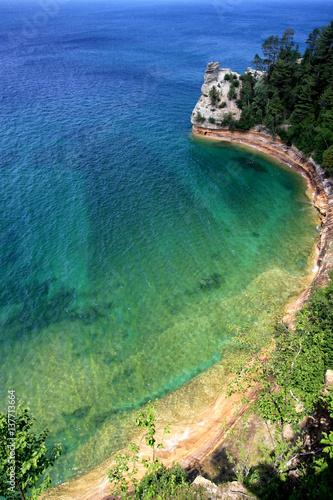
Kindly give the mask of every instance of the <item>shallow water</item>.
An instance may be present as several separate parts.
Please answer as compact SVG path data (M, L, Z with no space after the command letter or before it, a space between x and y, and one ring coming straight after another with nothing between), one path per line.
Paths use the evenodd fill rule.
M161 6L161 12L150 7L129 19L128 10L99 4L99 8L88 4L78 12L76 4L67 5L38 34L17 48L8 50L8 40L3 39L4 79L1 162L0 279L1 402L5 408L7 390L14 389L19 399L30 402L40 428L48 425L52 442L62 441L64 452L55 471L56 480L63 480L98 463L126 441L131 425L131 412L151 398L162 397L184 384L220 359L230 335L228 324L241 324L246 303L244 291L276 293L278 301L286 303L298 291L308 273L317 234L315 212L305 194L306 182L287 168L280 168L260 155L218 143L191 139L189 117L197 98L204 68L192 49L186 49L193 38L199 43L198 16L193 16L190 24L181 25L186 6L173 17L171 7ZM4 9L1 22L19 34L21 26L14 8ZM196 6L207 24L213 10ZM164 44L158 36L158 17L165 31ZM201 40L201 49L207 62L205 41ZM178 25L177 38L171 31ZM156 24L146 23L153 16Z

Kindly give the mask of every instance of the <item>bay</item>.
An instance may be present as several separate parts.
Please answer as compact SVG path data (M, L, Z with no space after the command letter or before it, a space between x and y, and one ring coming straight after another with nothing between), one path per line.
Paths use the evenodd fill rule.
M302 49L310 30L328 22L333 11L329 2L299 2L282 9L282 2L162 2L158 3L60 2L52 13L36 2L1 2L1 136L0 303L0 402L5 410L7 390L14 389L20 401L30 401L39 429L50 428L50 442L61 442L65 450L54 472L54 481L63 481L97 464L127 441L133 410L180 387L221 359L230 335L228 324L242 324L246 291L272 291L272 283L278 300L285 304L297 292L311 268L318 221L305 192L305 181L287 168L280 167L260 155L221 144L193 140L189 118L198 98L207 61L220 60L222 66L244 71L266 37L293 26Z

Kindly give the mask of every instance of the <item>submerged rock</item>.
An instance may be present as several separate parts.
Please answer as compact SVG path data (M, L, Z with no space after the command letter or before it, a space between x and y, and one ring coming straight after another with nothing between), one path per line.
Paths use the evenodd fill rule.
M222 276L220 274L216 273L210 277L205 278L200 281L199 286L201 290L205 291L209 291L214 290L220 288L222 280Z
M71 413L63 412L62 414L66 420L77 419L81 419L85 417L89 413L91 406L91 405L87 406L86 406L78 408L72 412Z

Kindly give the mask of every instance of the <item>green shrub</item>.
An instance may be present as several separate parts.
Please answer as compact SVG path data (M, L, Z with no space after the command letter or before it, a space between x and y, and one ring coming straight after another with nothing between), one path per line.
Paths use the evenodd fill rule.
M237 95L234 85L232 84L228 93L228 98L232 100L232 99L236 99Z
M146 474L140 482L136 490L135 498L139 500L147 499L151 499L162 496L162 498L169 497L174 498L181 489L189 485L188 475L182 467L178 464L174 464L169 469L162 465L157 469L155 473Z
M219 94L214 84L213 86L210 90L209 93L211 104L214 106L219 100Z
M215 124L215 120L214 117L209 117L209 123L214 124Z
M205 122L205 117L203 117L199 111L197 113L196 120L198 123L202 123Z
M38 435L32 430L34 418L30 412L30 407L23 407L20 403L15 409L15 391L8 391L9 395L8 399L9 405L7 414L0 413L0 498L25 499L36 500L49 486L51 482L48 471L60 455L61 451L60 445L56 445L48 449L45 444L48 434L47 430ZM15 413L9 412L13 406Z

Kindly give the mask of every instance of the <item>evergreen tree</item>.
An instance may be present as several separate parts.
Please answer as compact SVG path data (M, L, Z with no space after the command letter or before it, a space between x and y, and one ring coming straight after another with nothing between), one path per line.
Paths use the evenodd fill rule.
M242 111L241 117L238 123L233 120L230 126L243 129L249 128L257 123L264 123L274 134L279 133L280 137L289 144L293 143L307 155L312 154L314 159L325 166L329 173L331 168L328 152L325 156L326 160L323 164L324 153L333 145L333 20L329 25L313 30L307 40L307 48L302 58L297 44L295 45L293 28L287 28L280 39L278 36L269 36L262 45L264 59L257 53L252 62L255 69L260 70L266 67L267 71L255 81L251 81L247 74L242 75L241 79L243 83L237 104ZM235 85L232 84L229 98L236 98Z
M271 64L275 63L280 47L279 37L277 36L270 36L263 42L262 46L262 50L265 57L265 63L267 67L271 67Z
M319 28L315 28L309 36L306 42L306 43L308 46L305 55L310 58L313 56L316 48L317 42L319 38L321 31Z
M309 114L312 109L312 91L313 85L311 81L307 82L301 86L297 96L297 100L294 111L292 117L292 121L303 121L308 114Z
M323 154L323 165L327 174L332 176L333 172L333 146L330 146ZM331 327L331 331L332 333L333 326L332 324Z
M255 69L259 71L263 71L265 68L264 60L257 54L256 54L252 62L251 63L254 67Z
M292 47L294 44L293 40L294 34L294 30L293 28L289 28L285 30L285 31L280 42L280 48L282 48L286 50L288 47Z
M267 127L275 134L277 127L281 122L283 118L283 107L280 100L277 91L269 101L266 107L266 116L264 122Z

